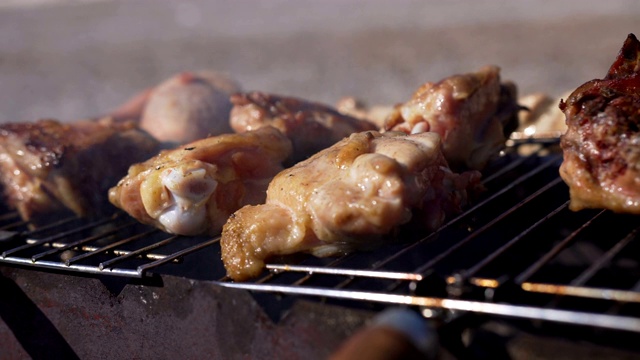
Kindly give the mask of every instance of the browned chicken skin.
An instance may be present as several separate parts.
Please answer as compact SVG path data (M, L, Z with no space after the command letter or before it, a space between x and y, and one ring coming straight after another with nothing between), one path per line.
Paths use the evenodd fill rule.
M302 160L356 132L376 129L374 124L342 114L328 106L291 97L286 97L256 92L234 94L231 99L234 106L231 111L230 122L232 128L237 132L242 132L259 128L263 126L274 126L291 139L293 146L293 156L292 163Z
M274 127L264 127L255 131L251 131L240 134L224 134L195 141L172 150L164 150L158 155L144 162L131 166L128 175L109 191L109 198L112 203L143 223L152 225L170 233L185 235L217 235L230 214L245 205L262 203L266 196L265 190L273 176L283 169L282 163L291 153L291 142Z
M590 81L579 87L559 106L565 113L568 130L561 140L564 157L564 161L560 168L560 175L569 186L571 199L570 208L576 210L587 208L605 208L616 212L640 214L640 41L631 33L626 40L619 54L604 79L597 79Z
M297 252L309 252L317 256L326 256L350 252L356 249L368 249L379 245L383 237L399 226L411 222L432 230L440 226L447 215L458 212L468 201L467 191L478 183L480 174L474 171L458 174L451 172L442 154L440 136L434 133L424 133L413 135L368 131L355 134L278 174L268 186L266 205L247 206L234 213L224 226L221 241L223 262L230 278L240 281L258 275L264 267L264 262L274 256L291 254Z
M442 135L444 154L452 169L470 169L481 170L489 160L496 156L504 145L510 133L516 128L518 123L517 114L520 109L516 102L516 88L513 84L500 82L499 68L494 66L484 66L478 72L451 76L437 83L426 83L420 87L409 101L396 107L395 111L385 121L385 130L400 131L410 134L431 131Z
M43 120L33 123L21 123L5 124L0 126L0 179L8 205L17 209L24 219L38 222L48 215L70 210L80 216L96 215L109 210L116 210L108 203L105 192L124 175L132 162L139 161L152 155L158 150L158 142L146 133L138 129L133 122L115 121L111 118L96 120L86 120L65 124L52 120Z

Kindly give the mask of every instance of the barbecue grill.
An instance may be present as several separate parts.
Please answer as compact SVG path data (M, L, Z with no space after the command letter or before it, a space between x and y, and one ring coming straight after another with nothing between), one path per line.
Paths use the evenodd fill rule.
M138 284L147 289L165 290L175 295L183 290L171 289L183 279L208 284L221 299L247 299L276 321L284 312L303 313L308 326L314 325L314 312L337 308L341 315L332 318L335 326L344 326L336 335L350 333L370 315L389 306L409 306L439 326L444 345L464 347L460 337L464 330L495 319L533 334L551 334L574 341L581 341L638 352L640 348L632 339L640 333L640 224L637 216L616 214L605 210L569 211L568 189L557 173L563 158L556 138L512 140L501 156L484 171L483 184L486 189L468 210L449 221L437 231L427 234L401 229L389 243L376 250L323 259L302 255L276 259L269 264L263 275L253 281L236 283L227 278L220 260L219 238L173 236L140 224L122 213L99 219L67 218L36 228L21 220L16 213L5 210L0 219L0 270L15 280L55 274L56 278L100 278L105 283ZM316 310L295 310L301 302ZM261 324L236 325L243 329ZM228 330L228 335L242 332Z

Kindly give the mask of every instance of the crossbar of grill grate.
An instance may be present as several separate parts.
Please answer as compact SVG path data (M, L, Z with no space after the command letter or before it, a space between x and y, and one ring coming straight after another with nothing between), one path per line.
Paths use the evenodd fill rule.
M425 316L435 313L430 310L465 311L512 317L553 321L629 331L640 332L640 264L640 248L638 218L604 211L571 212L568 208L568 190L557 174L562 157L556 150L557 139L532 142L528 139L514 139L511 148L484 173L485 194L469 209L426 236L409 232L401 234L404 241L393 242L377 250L327 259L292 257L281 263L268 264L262 277L247 283L234 283L227 278L220 263L207 279L220 286L275 293L385 304L403 304L423 307ZM191 238L169 235L133 222L122 214L93 221L69 217L32 231L15 213L0 214L0 263L5 263L78 272L141 278L160 271L164 264L174 264L177 269L187 266L180 261L209 247L219 257L219 238ZM209 257L198 265L210 268ZM526 146L526 155L518 151L521 145Z

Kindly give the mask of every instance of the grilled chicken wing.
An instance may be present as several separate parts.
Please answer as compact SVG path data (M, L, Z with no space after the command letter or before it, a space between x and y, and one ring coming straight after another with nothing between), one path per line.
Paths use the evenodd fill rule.
M125 174L130 164L147 158L158 151L158 142L146 133L138 129L133 122L115 121L111 118L104 118L96 121L86 120L66 124L53 120L43 120L33 123L17 123L0 125L0 179L8 205L18 210L23 219L37 222L46 220L47 215L59 215L60 212L69 210L80 216L98 215L109 210L115 210L109 203L104 193Z
M487 66L474 73L451 76L437 83L426 83L420 87L409 101L398 106L385 122L385 129L410 133L417 133L429 131L442 135L444 154L452 169L472 169L481 170L491 158L497 155L511 132L517 127L518 122L517 113L520 109L516 102L516 87L512 83L500 83L499 68L492 66Z
M153 225L167 232L184 235L218 234L230 214L245 205L262 203L266 196L265 190L273 176L283 169L282 161L291 155L291 142L274 127L265 127L257 130L238 134L224 134L195 141L172 150L164 150L158 155L144 162L131 166L128 175L109 191L109 200L116 206L124 210L142 223Z
M371 130L375 130L375 125L340 113L331 107L290 97L286 97L256 92L232 95L231 102L235 105L231 111L230 122L232 128L237 132L252 130L265 126L274 126L291 139L294 151L292 161L293 163L302 160L356 132Z
M477 185L480 175L476 170L457 175L450 171L442 154L440 136L431 132L412 135L368 131L355 134L278 174L268 186L266 204L244 207L232 215L224 226L221 240L222 258L229 276L239 281L258 275L262 271L265 261L274 256L307 251L317 256L328 256L376 246L396 227L411 222L433 230L439 227L448 214L456 213L466 204L468 197L467 190Z
M588 82L577 88L560 106L564 112L568 129L561 139L564 160L560 168L560 175L570 188L570 209L577 210L588 208L606 208L616 212L640 214L640 41L631 33L626 40L619 54L604 79L596 79Z

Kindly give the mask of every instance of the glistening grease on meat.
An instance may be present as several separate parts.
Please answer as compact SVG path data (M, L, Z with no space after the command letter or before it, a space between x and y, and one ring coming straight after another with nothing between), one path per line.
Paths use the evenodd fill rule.
M97 215L113 211L105 195L106 191L125 174L130 164L152 156L158 149L158 142L146 133L138 129L132 121L114 121L111 117L98 120L85 120L72 123L63 123L53 120L41 120L34 123L13 123L0 125L0 179L8 205L18 210L23 219L37 222L45 220L48 215L60 216L61 212L70 211L80 216Z
M224 226L221 240L222 258L228 275L235 280L241 281L258 275L264 267L264 262L275 256L303 252L324 256L347 253L357 249L370 249L380 244L393 229L410 222L431 230L438 228L448 215L458 213L468 202L468 190L478 185L480 175L476 170L458 174L450 170L442 153L440 135L430 132L411 135L396 132L381 134L372 130L355 134L278 174L268 186L266 204L244 207L232 215Z
M302 160L356 132L376 129L375 125L363 120L339 113L338 111L328 106L291 97L287 97L257 92L235 94L230 98L235 107L231 110L230 123L232 128L237 132L252 130L265 126L274 126L291 139L294 148L292 163Z
M401 131L411 134L429 131L438 133L442 137L444 155L452 169L470 169L481 170L503 147L510 133L516 128L518 123L517 114L520 109L516 101L517 96L515 84L500 82L499 68L494 66L484 66L478 72L451 76L437 83L427 82L418 89L410 100L398 106L385 122L385 130Z
M266 196L265 191L272 177L283 169L282 162L291 155L291 142L274 127L264 127L257 130L238 134L225 134L198 140L171 150L164 150L158 155L144 162L131 166L127 176L109 191L109 201L143 223L153 225L166 232L184 235L218 234L230 214L245 205L262 203Z
M564 112L568 129L561 139L564 160L560 168L560 176L570 187L570 209L577 210L588 208L603 208L622 213L640 214L640 43L634 35L630 34L604 79L591 80L576 89L560 107Z

